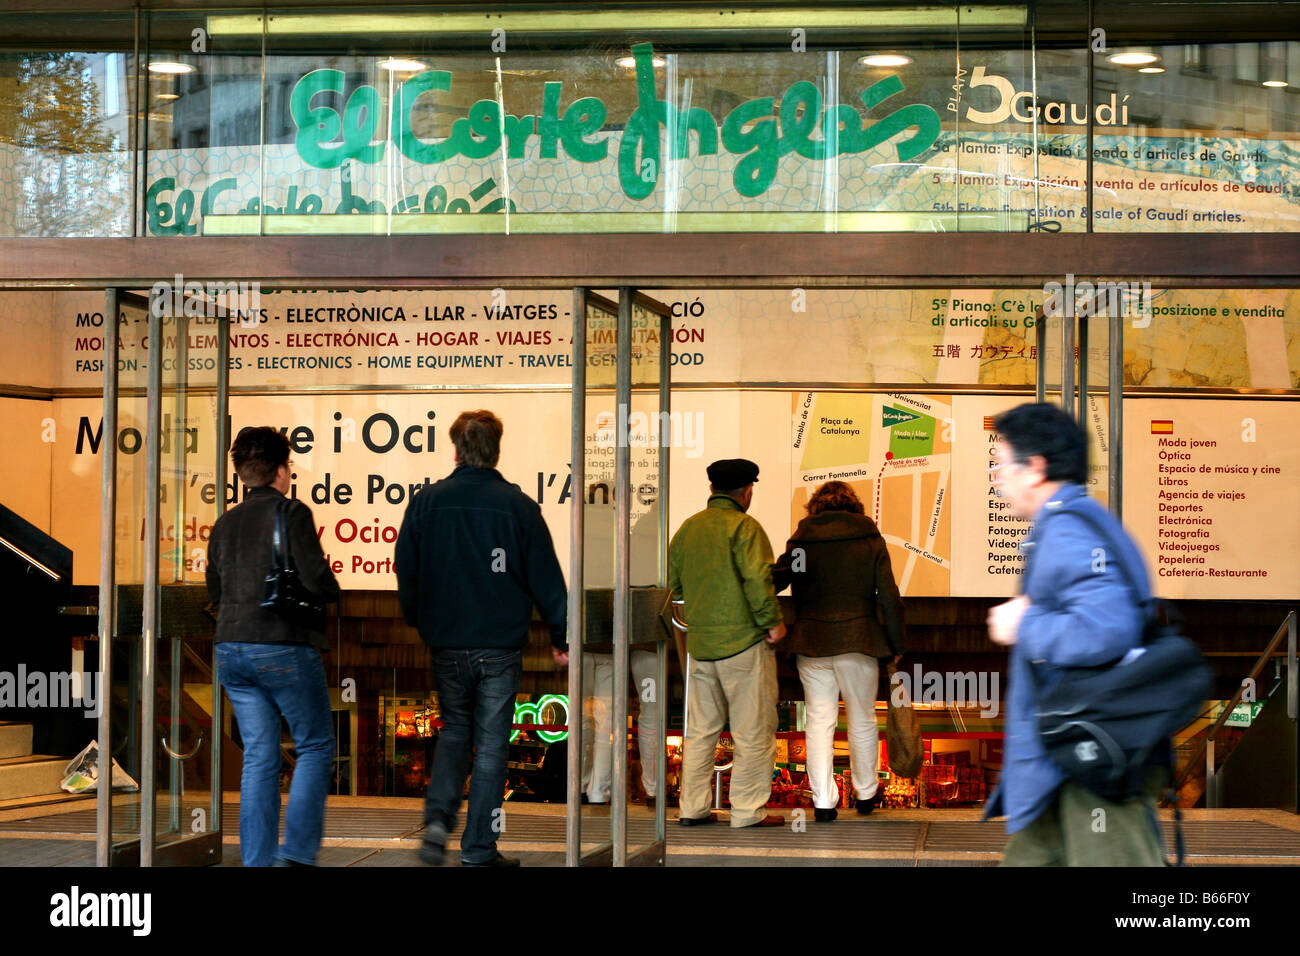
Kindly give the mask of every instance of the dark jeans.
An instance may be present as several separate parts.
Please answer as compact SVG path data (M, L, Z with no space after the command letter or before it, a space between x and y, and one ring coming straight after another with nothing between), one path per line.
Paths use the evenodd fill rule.
M326 796L332 775L335 744L328 687L320 651L312 646L229 642L216 644L219 679L232 703L244 747L241 781L240 820L240 844L243 866L272 866L276 857L302 864L315 864L321 840ZM284 844L278 851L280 811L281 715L288 721L297 756L285 819Z
M483 863L495 858L497 838L504 828L503 815L499 812L504 794L508 748L516 696L522 675L522 652L497 649L434 650L432 660L443 725L438 741L426 799L425 822L441 821L449 831L454 827L469 766L470 747L473 751L467 824L461 840L461 861L467 863Z

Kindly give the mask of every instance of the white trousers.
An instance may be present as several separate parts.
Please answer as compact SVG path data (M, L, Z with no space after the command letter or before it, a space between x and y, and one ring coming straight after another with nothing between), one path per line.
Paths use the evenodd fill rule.
M806 711L806 768L815 807L824 810L838 806L839 793L834 779L833 760L834 738L841 694L845 702L848 716L848 734L852 783L858 800L866 800L875 795L878 785L878 732L875 714L875 704L878 688L878 664L876 659L862 653L848 653L827 657L810 657L798 654L797 665L805 693Z
M582 785L591 803L609 803L612 783L613 733L612 719L613 655L583 652L583 742ZM657 793L658 737L657 656L653 652L633 648L629 654L633 688L628 700L638 702L638 741L641 765L642 787L650 797Z

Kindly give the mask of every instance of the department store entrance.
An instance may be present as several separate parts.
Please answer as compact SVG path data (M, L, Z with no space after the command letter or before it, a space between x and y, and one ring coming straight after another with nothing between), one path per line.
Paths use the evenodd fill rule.
M391 545L400 513L372 521L345 509L363 496L371 506L403 505L421 484L398 469L349 483L342 467L321 467L320 450L341 454L354 441L366 454L451 452L429 421L444 427L453 418L440 405L415 426L404 413L414 395L435 391L409 380L398 386L340 386L326 362L297 362L325 369L318 380L306 385L235 386L236 402L254 402L231 413L231 373L246 370L245 346L265 350L258 367L280 368L285 350L339 343L338 333L280 332L257 297L245 288L171 287L159 282L147 295L117 287L106 291L104 324L103 513L100 574L100 658L111 703L100 713L98 740L110 742L115 778L96 798L98 865L207 864L222 860L223 792L238 791L240 739L218 688L212 635L215 619L204 585L207 530L244 492L227 461L232 428L273 423L291 439L296 495L312 503L333 569L351 583L391 592ZM607 296L580 286L572 290L570 352L554 363L573 369L572 380L526 389L532 400L569 405L568 475L551 489L538 472L537 499L568 514L566 541L554 535L570 581L585 582L569 594L570 666L516 713L515 744L536 746L535 756L512 754L512 766L558 775L542 754L565 760L566 860L572 865L663 861L664 800L648 824L627 827L629 793L665 789L665 742L670 619L666 590L668 447L681 436L670 407L670 307L627 286ZM337 662L329 671L339 747L334 792L355 793L358 758L357 681ZM508 448L536 442L523 415L519 384L500 371L451 391L455 403L492 404L509 399L503 469L510 479ZM375 349L476 342L478 332L441 331L375 338ZM628 726L630 699L636 702L640 775L630 784L628 748L614 745L614 728ZM295 404L326 400L356 406L355 418L337 410L324 425L293 418ZM445 355L405 355L369 366L448 368ZM401 737L404 714L400 694L387 694L385 727ZM275 303L270 310L289 327L312 309ZM366 542L387 551L344 557L330 546ZM499 345L552 334L510 330L492 336ZM438 719L427 711L410 721L426 736ZM473 362L500 369L500 353ZM292 774L293 752L286 743L285 776ZM494 300L503 319L516 304Z
M971 540L997 527L982 481L991 419L999 410L1037 396L1070 407L1094 439L1092 492L1118 510L1126 412L1140 503L1154 479L1145 433L1170 420L1238 423L1238 404L1268 424L1293 409L1260 389L1197 395L1138 388L1125 406L1113 354L1138 363L1152 340L1142 319L1095 301L1067 321L1043 315L1033 289L809 289L806 314L786 290L618 291L375 290L352 293L266 292L258 305L237 289L174 290L160 283L149 295L110 289L105 314L122 316L115 330L105 327L104 526L116 528L101 560L106 678L116 690L99 729L130 785L98 796L101 864L199 863L220 860L223 819L233 822L240 756L238 729L213 688L212 616L203 586L207 528L243 495L220 450L243 424L273 424L292 441L297 496L310 504L345 592L329 674L339 747L333 795L420 794L439 720L424 650L393 608L392 543L409 495L451 469L444 429L461 409L493 407L506 423L501 471L539 502L570 580L570 672L551 668L544 640L530 644L515 722L506 830L536 801L552 804L545 822L569 865L663 862L667 798L642 809L643 797L671 794L684 726L684 655L665 599L667 532L703 503L703 468L712 458L750 456L764 465L754 511L778 548L813 483L847 473L890 542L900 585L911 602L926 667L970 670L975 657L954 655L947 635L971 627L1013 578L972 576ZM935 758L914 790L885 788L896 809L971 805L980 801L1002 728L974 707L921 703L922 724ZM803 725L797 677L782 686L777 771L798 774ZM1235 293L1191 289L1162 291L1172 312ZM984 311L1020 312L1031 320L1010 331L971 322ZM776 780L773 805L799 809L799 784ZM726 738L718 751L715 804L726 808ZM390 676L372 679L378 661Z

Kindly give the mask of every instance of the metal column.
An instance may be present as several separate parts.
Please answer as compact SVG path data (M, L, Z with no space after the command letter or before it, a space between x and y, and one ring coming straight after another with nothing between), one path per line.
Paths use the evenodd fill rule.
M99 665L98 672L100 713L98 717L99 765L99 783L96 796L96 866L107 867L111 862L112 833L111 796L112 753L111 718L112 656L115 619L116 501L118 365L118 288L106 289L104 316L104 384L102 404L101 535L98 636Z
M565 865L571 867L581 866L581 793L583 741L583 694L582 681L583 641L585 634L584 542L586 379L587 289L576 286L573 291L571 453L570 467L573 485L570 520L570 567L568 601L568 640L569 654L568 693L569 697L566 787L566 830Z
M227 477L227 454L230 444L228 411L229 382L230 323L228 318L221 325L221 332L218 337L216 452L214 475L217 491L215 506L214 521L224 515ZM217 853L221 853L220 833L224 830L222 814L223 774L222 756L224 736L223 694L219 680L219 671L214 640L210 665L212 685L211 725L210 804L209 811L210 829L218 834Z
M658 585L666 589L669 539L669 490L671 442L671 428L665 440L664 423L671 421L671 316L660 314L660 446L658 451L659 537ZM656 843L664 844L666 840L666 771L667 701L669 688L667 674L668 642L659 641L657 651L656 702L659 732L657 756L655 834Z
M1118 313L1110 316L1108 379L1109 446L1108 451L1108 496L1109 508L1117 518L1122 517L1122 475L1123 403L1124 337L1123 310L1111 310Z
M146 456L145 505L141 669L140 832L139 837L140 863L142 867L152 867L156 840L155 810L156 806L155 715L156 693L156 647L159 618L159 511L162 365L161 301L150 295L148 315L149 346L146 352L148 380L145 449Z
M1075 382L1075 315L1074 300L1065 302L1066 314L1062 319L1061 340L1062 345L1061 368L1061 406L1068 414L1073 414L1075 398L1074 386Z
M613 602L613 662L614 676L612 724L615 737L613 750L610 818L613 865L619 867L627 866L627 797L628 769L627 728L628 724L629 618L630 474L630 443L628 433L631 398L631 348L633 289L620 286L617 323L615 499L616 509L615 575Z

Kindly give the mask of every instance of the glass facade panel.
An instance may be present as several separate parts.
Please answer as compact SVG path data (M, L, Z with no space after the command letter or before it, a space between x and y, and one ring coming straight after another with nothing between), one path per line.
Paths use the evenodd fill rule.
M74 17L0 16L0 238L127 236L131 234L132 134L137 70L133 50L133 18L109 15Z
M1085 4L1047 2L1016 5L740 9L716 26L689 9L557 9L542 19L528 10L435 11L414 7L314 11L142 13L140 70L134 65L132 21L87 19L5 17L0 63L0 236L111 236L225 235L791 231L1086 231L1091 192L1095 231L1295 231L1300 4L1174 4L1179 15L1153 22L1149 4L1095 3L1090 23ZM130 105L140 97L139 134L131 137ZM133 181L131 159L135 142L145 175Z

